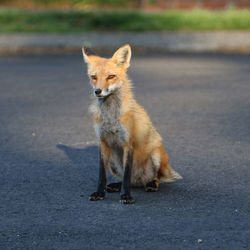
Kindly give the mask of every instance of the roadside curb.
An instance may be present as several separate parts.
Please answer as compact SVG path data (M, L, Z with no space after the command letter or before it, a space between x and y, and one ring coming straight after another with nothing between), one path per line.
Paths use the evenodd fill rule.
M90 46L98 50L111 50L124 44L129 43L137 52L150 50L154 51L187 52L211 52L215 51L244 52L250 52L250 31L224 31L222 32L148 32L144 33L122 32L117 33L105 32L100 32L65 34L46 33L26 34L20 33L0 34L0 54L23 53L75 53L79 51L83 44Z

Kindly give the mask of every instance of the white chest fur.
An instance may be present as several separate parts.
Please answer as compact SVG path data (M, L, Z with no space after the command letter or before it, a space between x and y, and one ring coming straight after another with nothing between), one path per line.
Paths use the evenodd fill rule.
M105 140L110 147L122 147L127 140L128 138L128 134L127 130L120 120L121 112L121 101L120 94L116 93L103 100L98 101L98 107L103 121L100 123L95 125L95 129L97 134L101 139Z

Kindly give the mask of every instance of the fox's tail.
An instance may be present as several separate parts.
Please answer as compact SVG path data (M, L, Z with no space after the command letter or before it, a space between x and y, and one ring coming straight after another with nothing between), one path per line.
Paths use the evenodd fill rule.
M173 182L178 180L183 179L181 175L180 175L170 166L168 156L164 149L163 151L162 149L161 158L161 163L160 168L158 174L158 178L160 183L163 182Z
M178 180L183 179L181 175L180 175L173 169L170 166L165 170L165 174L160 177L159 180L161 183L164 182L173 182Z

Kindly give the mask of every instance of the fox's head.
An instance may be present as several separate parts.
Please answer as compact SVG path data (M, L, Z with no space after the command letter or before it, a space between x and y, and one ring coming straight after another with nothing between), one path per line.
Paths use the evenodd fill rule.
M84 59L88 66L88 73L90 80L90 82L93 87L94 93L98 98L102 98L106 97L110 95L122 87L124 80L126 77L126 71L130 64L131 50L130 46L127 44L117 50L111 58L103 58L96 55L87 47L85 45L82 49Z

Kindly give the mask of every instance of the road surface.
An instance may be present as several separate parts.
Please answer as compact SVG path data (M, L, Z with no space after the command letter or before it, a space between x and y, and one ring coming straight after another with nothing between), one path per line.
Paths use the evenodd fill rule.
M133 57L129 74L134 83L134 90L136 98L146 109L163 138L165 147L169 154L172 166L183 176L183 180L169 184L162 184L157 193L146 193L141 187L132 190L136 203L132 205L120 205L119 194L107 194L106 200L95 202L88 201L89 194L95 191L98 171L98 150L91 117L88 113L91 91L86 75L86 68L80 55L1 56L0 61L0 244L0 249L209 249L250 249L250 55L230 54L153 54Z

